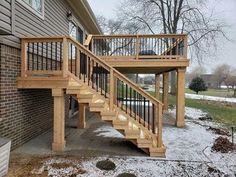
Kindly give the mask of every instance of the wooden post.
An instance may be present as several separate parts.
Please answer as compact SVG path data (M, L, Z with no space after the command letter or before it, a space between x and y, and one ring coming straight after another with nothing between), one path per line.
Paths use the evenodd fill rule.
M187 34L184 38L184 48L183 55L185 58L186 59L187 59L188 47L188 39Z
M185 125L185 119L184 121L185 113L185 75L186 69L184 68L181 68L177 69L177 87L176 104L176 123L177 127L184 127Z
M168 109L168 100L169 86L169 73L164 73L163 76L163 89L162 100L164 105L163 107L163 111L167 111Z
M24 39L22 39L21 44L21 77L26 77L27 75L27 68L28 68L27 64L27 60L29 60L29 58L27 58L27 47L28 43L26 43Z
M115 80L114 77L114 73L113 69L110 69L110 94L109 92L110 97L110 101L109 106L110 106L110 110L113 110L114 104L114 89L115 91L114 80Z
M78 116L77 128L83 129L86 128L86 104L82 103L79 103L79 115L78 113L79 118Z
M140 40L138 34L136 37L136 59L137 61L139 57L140 47Z
M160 148L161 148L163 144L162 139L162 125L163 127L162 122L163 110L162 112L163 109L161 104L159 104L157 110L158 108L157 116L158 114L158 137L157 135L158 138L157 143L157 147Z
M64 37L63 40L63 77L67 77L68 67L68 56L69 58L68 53L68 48L69 50L68 46L68 42L66 37Z
M52 89L52 95L54 98L54 113L53 132L53 137L52 150L58 152L63 151L65 147L65 101L64 90L62 89Z
M161 75L157 74L155 76L155 96L159 101L160 97L160 76Z

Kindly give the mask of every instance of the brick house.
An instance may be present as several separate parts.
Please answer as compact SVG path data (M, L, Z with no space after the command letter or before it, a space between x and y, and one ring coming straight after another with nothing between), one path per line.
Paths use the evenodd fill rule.
M76 112L76 104L78 104L79 110L77 121L77 128L86 128L85 107L91 112L98 113L103 121L109 122L113 127L123 134L125 138L151 156L165 156L165 147L162 140L163 114L168 111L169 72L175 71L177 75L176 88L176 114L175 123L177 127L185 127L184 116L185 112L185 73L189 63L187 56L187 34L131 35L102 35L102 32L90 7L87 0L0 0L0 81L1 85L0 92L0 136L10 138L12 142L13 149L53 127L52 150L56 152L64 151L66 146L65 135L65 119ZM155 74L155 97L149 94L128 78L124 74ZM162 98L160 101L160 80L162 74Z
M43 89L39 90L34 89L28 90L17 89L16 80L20 76L21 66L21 59L20 38L26 36L51 36L70 35L74 37L82 44L87 34L101 34L101 30L98 25L94 16L94 15L86 1L46 0L34 0L30 1L24 0L1 0L0 3L0 74L0 101L0 136L7 137L12 140L12 148L15 148L52 127L53 107L53 100L51 96L51 91Z

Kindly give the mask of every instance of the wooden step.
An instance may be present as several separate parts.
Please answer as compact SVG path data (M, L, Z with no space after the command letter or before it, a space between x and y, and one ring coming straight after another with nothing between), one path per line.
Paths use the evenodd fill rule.
M112 120L116 119L116 113L112 111L103 111L100 113L102 120L107 121L114 121Z
M162 148L155 148L153 147L149 148L149 152L151 157L165 157L165 154L166 150L165 146L160 147Z
M91 103L94 96L94 94L90 92L79 92L79 94L77 94L77 98L80 103Z
M152 140L146 139L138 139L137 138L136 143L139 148L148 148L152 147Z
M108 110L108 106L105 104L102 105L104 106L89 106L89 107L90 111L93 112L98 112L96 113L102 112ZM92 103L88 104L90 105Z
M125 138L128 139L136 139L140 138L140 130L128 129L126 129L125 132Z
M128 127L128 121L121 121L117 119L115 120L113 120L112 124L115 129L120 130L126 130Z

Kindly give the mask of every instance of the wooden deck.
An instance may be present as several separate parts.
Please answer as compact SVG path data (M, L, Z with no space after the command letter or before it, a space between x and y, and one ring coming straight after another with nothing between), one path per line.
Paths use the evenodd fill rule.
M49 37L27 38L22 39L22 57L21 77L18 78L17 83L19 89L51 89L54 100L54 131L52 147L54 151L62 151L65 146L64 132L65 130L65 117L64 113L65 107L65 95L72 95L78 102L82 111L78 119L78 128L85 128L84 110L88 105L90 111L99 113L102 119L109 122L128 139L151 156L164 156L165 152L165 147L162 141L162 123L163 111L166 111L168 107L168 72L174 70L177 72L177 92L176 101L177 107L176 116L176 124L179 128L184 126L184 106L185 70L189 63L187 59L187 54L186 35L144 35L134 36L89 36L84 46L71 38L66 36L60 37ZM152 96L122 74L121 71L124 73L156 73L156 97ZM158 96L160 89L160 74L163 74L163 99L161 102ZM145 52L150 52L147 56Z

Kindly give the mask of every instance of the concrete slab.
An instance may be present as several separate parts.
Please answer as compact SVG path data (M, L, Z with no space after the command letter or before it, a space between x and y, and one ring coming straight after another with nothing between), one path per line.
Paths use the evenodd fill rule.
M76 115L72 118L66 120L66 131L65 135L66 143L66 147L65 151L62 155L64 154L69 155L79 155L83 154L87 156L92 155L90 156L105 155L119 155L142 156L147 156L146 154L130 142L123 138L123 136L117 131L111 127L109 128L110 125L107 123L102 121L97 114L93 113L89 113L87 110L86 115L87 128L83 129L76 129ZM54 154L51 149L52 137L52 130L49 131L33 139L27 143L18 148L11 153L15 154L38 155L52 155ZM115 133L116 134L120 134L120 136L111 136Z

